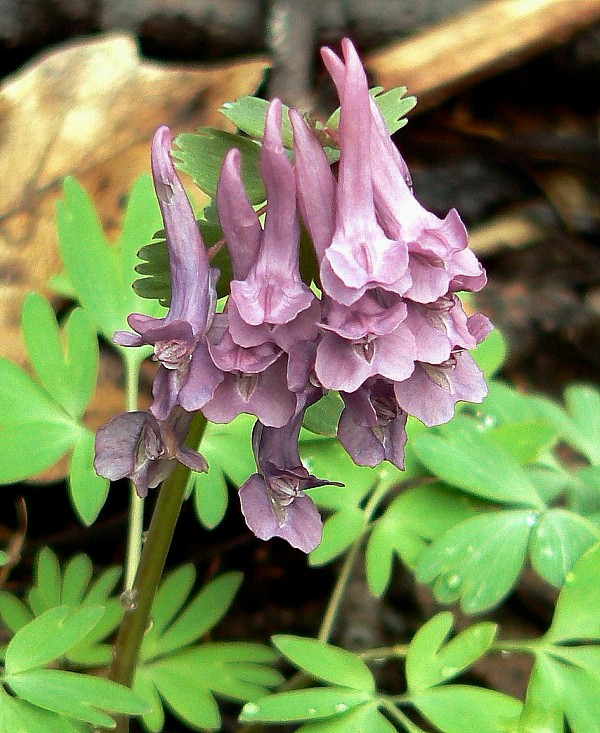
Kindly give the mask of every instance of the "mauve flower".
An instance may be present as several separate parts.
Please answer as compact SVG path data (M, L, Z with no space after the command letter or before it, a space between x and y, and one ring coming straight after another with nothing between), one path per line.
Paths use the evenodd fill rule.
M315 549L321 541L322 522L319 512L311 499L304 493L305 489L330 484L341 486L342 484L316 478L305 469L301 462L297 447L299 433L304 413L303 408L282 428L269 428L257 422L253 431L253 446L258 472L252 475L239 490L242 513L250 530L260 539L267 540L273 537L280 537L296 548L308 553Z
M467 232L458 214L453 208L443 221L420 205L412 193L409 173L405 162L391 139L384 121L374 101L369 98L370 124L368 138L373 194L378 220L389 239L405 241L408 251L408 270L411 282L402 295L420 303L430 303L452 290L479 290L485 283L485 273L473 252L467 249ZM342 97L342 90L348 77L350 64L358 64L355 48L347 38L342 43L345 63L329 48L322 49L323 60ZM342 152L342 129L340 123L340 148Z
M157 129L152 142L151 160L153 180L163 219L168 250L171 281L171 301L167 317L155 318L140 314L130 314L127 322L138 333L116 332L114 339L116 343L126 346L154 345L155 358L161 363L153 386L154 402L150 409L158 419L165 420L176 404L190 411L198 410L210 398L223 377L209 356L205 336L212 322L216 297L214 282L215 274L210 268L207 254L189 201L174 168L170 153L172 139L169 128L162 126Z
M154 488L168 476L178 462L196 471L203 472L209 470L205 458L184 444L193 415L176 406L166 420L157 420L151 413L139 411L123 413L115 417L106 425L100 428L96 434L94 468L99 475L113 481L126 477L132 480L140 497L146 497L149 488Z
M487 394L487 388L483 374L469 353L460 349L452 353L446 361L440 364L416 363L414 372L407 380L393 384L398 405L408 413L416 417L429 427L447 422L452 419L456 402L460 400L477 403L481 402Z
M410 278L407 273L408 253L405 243L387 238L376 219L371 178L371 163L369 153L370 100L365 74L353 48L353 55L343 70L343 79L333 79L338 84L341 106L339 134L340 158L337 185L333 178L321 146L298 113L290 111L290 119L294 133L295 164L300 212L313 241L321 269L321 280L324 292L340 303L351 305L369 289L380 286L385 289L401 294L410 286Z
M339 421L337 435L338 439L352 459L358 465L374 467L386 459L403 471L404 465L404 448L407 439L405 429L407 413L398 406L394 392L394 386L391 382L381 379L370 379L354 393L341 393L345 406Z
M263 142L260 155L260 168L267 195L267 212L256 259L243 279L231 280L231 298L237 307L240 316L246 323L256 326L264 324L277 325L290 323L301 312L310 307L314 300L314 295L301 279L298 265L299 231L296 207L295 176L281 140L281 102L275 98L269 105L266 116ZM230 206L221 206L219 217L233 261L240 258L236 249L241 243L245 255L251 248L247 246L245 232L235 230L236 224L230 220L238 215ZM234 158L229 160L222 173L227 179L237 174ZM253 243L256 230L254 226L247 229ZM234 184L227 180L222 186L231 188ZM243 204L242 209L249 216L247 204Z

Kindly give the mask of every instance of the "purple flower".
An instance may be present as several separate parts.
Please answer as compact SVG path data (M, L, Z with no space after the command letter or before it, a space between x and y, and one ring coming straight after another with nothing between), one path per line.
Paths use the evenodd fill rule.
M398 404L407 412L416 417L428 426L442 424L452 419L456 402L460 400L478 403L482 401L488 392L483 374L471 356L465 350L459 349L451 353L446 361L440 364L416 363L414 372L406 381L394 383L394 390Z
M238 184L239 168L235 154L227 160L222 172L220 188L223 193L218 200L220 221L234 262L243 260L247 266L235 268L244 278L231 281L231 297L244 321L253 326L287 324L314 302L314 296L300 278L298 259L299 231L296 208L295 175L281 142L281 102L276 99L271 102L267 111L263 142L260 157L260 167L267 194L267 210L264 227L255 260L248 269L250 254L256 247L256 238L258 231L255 224L242 228L236 224L237 212L229 201L224 206L225 192L237 189L241 197L244 219L251 221L247 198Z
M413 372L416 355L415 337L405 322L407 310L405 304L399 299L388 305L378 300L376 291L370 291L351 306L345 306L330 300L325 321L320 327L325 331L317 348L315 367L316 376L325 388L354 393L369 377L381 376L393 380L404 380Z
M331 74L340 98L340 115L339 136L340 158L336 195L335 228L330 245L325 249L321 265L321 280L324 291L340 304L352 305L369 289L377 287L402 295L412 285L408 268L408 251L406 243L399 237L389 237L377 220L372 179L373 169L370 142L372 117L366 75L353 45L347 40L343 47L346 62L343 75L336 73ZM297 137L297 147L302 146L303 137ZM329 57L324 52L323 57L327 66ZM306 209L306 216L310 219L311 213ZM311 228L317 228L319 223L314 223ZM300 130L297 122L295 130Z
M345 406L340 418L337 435L342 445L356 464L374 467L386 459L403 471L404 465L404 447L407 439L405 429L407 414L398 406L394 392L394 386L391 382L381 379L371 379L354 393L341 393Z
M158 420L150 413L141 411L122 413L98 430L96 437L94 466L97 474L112 481L127 477L132 480L140 497L146 497L149 488L154 488L168 476L178 462L196 471L203 472L208 471L208 466L203 456L187 447L184 443L193 415L176 406L166 420Z
M250 530L260 539L267 540L273 537L281 537L294 547L308 553L315 549L321 541L322 523L320 515L312 500L304 493L305 489L330 484L341 486L342 484L316 478L303 467L299 456L297 443L304 412L303 408L282 428L269 428L257 421L253 433L253 446L258 472L252 475L239 490L242 513Z
M158 419L165 420L176 404L190 411L201 408L210 398L223 377L210 358L204 338L212 322L216 297L214 284L215 274L211 272L206 251L189 201L174 168L170 155L171 132L164 126L157 129L153 139L151 159L153 179L164 223L168 249L171 280L171 304L166 318L155 318L139 314L131 314L128 319L129 325L138 333L116 332L114 339L116 343L126 346L154 345L155 358L161 363L153 388L155 400L150 409Z

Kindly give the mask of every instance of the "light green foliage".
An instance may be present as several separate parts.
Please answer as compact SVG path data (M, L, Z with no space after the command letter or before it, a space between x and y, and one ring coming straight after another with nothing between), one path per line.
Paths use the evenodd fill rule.
M271 650L259 644L218 642L198 644L199 640L209 632L226 613L241 583L241 573L228 573L212 580L196 595L189 598L195 579L195 572L192 565L185 565L166 575L152 605L151 625L143 640L140 664L137 669L134 682L134 691L148 703L148 710L142 718L147 731L161 732L164 721L163 702L193 730L218 730L222 726L215 695L243 702L259 697L281 682L281 675L269 666L277 657Z
M493 643L498 628L495 624L487 622L479 623L469 627L448 642L446 641L453 627L453 616L448 612L443 612L436 615L420 628L410 644L406 661L406 674L409 693L415 694L448 681L461 673L486 653Z
M100 666L110 663L112 647L103 640L115 630L121 619L122 609L118 598L111 597L122 572L116 567L106 569L92 581L92 562L86 554L75 555L61 568L55 553L49 548L43 548L38 554L36 561L34 583L30 589L25 603L7 591L0 591L0 618L6 627L14 634L34 619L60 606L73 609L99 608L103 611L83 638L70 646L63 656L69 663L85 667Z
M278 723L303 722L297 733L391 733L396 729L383 713L390 714L393 721L401 721L402 729L414 733L421 730L402 709L414 708L444 733L459 733L461 722L470 733L501 733L507 723L518 720L523 703L506 695L472 686L444 684L464 671L491 649L497 626L486 621L467 628L451 640L446 641L454 623L451 614L442 612L429 621L415 636L409 648L406 664L407 693L397 699L376 692L373 677L363 661L356 655L316 640L290 636L274 636L273 643L298 669L325 685L277 693L253 700L243 708L239 719L244 722Z
M76 512L85 524L93 522L104 503L109 483L95 474L92 463L94 435L82 422L82 417L94 391L98 367L98 348L96 336L87 315L79 307L71 311L61 332L51 305L39 294L31 294L25 299L22 315L22 327L28 354L37 380L9 361L0 358L0 483L10 483L26 479L50 467L67 453L73 451L69 474L70 495Z
M86 639L104 615L104 607L97 605L87 605L77 608L60 605L45 611L19 628L12 638L6 650L1 680L4 689L0 690L0 709L9 718L19 710L23 711L24 718L14 730L32 733L42 730L70 731L74 729L70 720L86 722L96 726L115 727L114 719L107 713L141 714L146 708L146 704L127 688L104 679L57 669L48 669L47 665L68 658L69 652ZM17 699L8 703L7 689ZM42 729L34 726L44 721Z
M600 543L596 545L581 557L568 575L558 600L551 626L545 636L530 645L529 651L534 654L535 662L530 678L525 704L521 718L511 730L515 733L543 730L562 733L567 720L571 733L595 733L600 730L600 597L598 593L598 569L600 565Z
M236 148L240 150L242 162L242 178L248 197L252 204L258 204L264 201L266 197L265 191L258 167L260 147L257 143L242 136L210 128L201 128L195 133L183 133L175 139L176 147L173 152L173 156L178 162L178 167L192 177L195 184L213 199L215 195L222 162L229 149Z
M272 640L277 649L293 664L321 682L371 693L375 691L375 683L372 675L365 663L350 652L314 639L304 638L288 635L276 635Z
M150 241L161 225L160 213L149 176L141 176L133 186L125 212L120 237L114 245L107 241L93 204L86 192L74 178L66 178L63 185L64 198L57 203L57 218L60 252L71 289L98 330L110 343L116 330L128 330L127 317L132 311L160 317L164 311L158 303L141 299L133 290L132 284L136 277L134 269L138 250ZM148 348L130 349L116 347L124 358L138 364L150 353Z

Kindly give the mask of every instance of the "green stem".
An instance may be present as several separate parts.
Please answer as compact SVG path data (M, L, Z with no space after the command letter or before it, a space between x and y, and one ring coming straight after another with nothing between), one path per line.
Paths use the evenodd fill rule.
M144 509L144 500L137 495L134 484L130 481L130 503L125 560L124 590L129 592L132 588L141 556ZM138 410L139 362L126 356L124 360L126 385L126 411L132 411Z
M409 645L405 644L403 645L395 645L391 647L385 647L370 649L359 652L358 656L365 661L372 660L381 660L398 657L403 658L407 656Z
M397 708L393 702L389 700L381 700L382 705L390 717L398 723L409 733L423 733L422 729L417 726L407 715Z
M183 500L190 470L178 463L171 474L161 485L144 545L138 569L132 589L126 592L124 603L128 605L114 645L114 656L109 672L109 679L127 686L131 686L135 672L142 640L149 623L152 603L161 579L166 559ZM195 413L186 442L191 447L196 448L200 443L206 424L206 420L201 413ZM116 733L126 733L128 729L128 719L122 716L117 722Z
M379 486L375 488L365 507L365 529L352 545L345 559L331 596L317 637L320 641L327 642L331 635L351 574L358 553L367 532L369 523L378 505L388 492L390 487Z
M536 653L536 649L543 645L543 640L539 638L534 639L514 640L497 640L492 645L491 650L502 653L503 652L509 653L534 654Z

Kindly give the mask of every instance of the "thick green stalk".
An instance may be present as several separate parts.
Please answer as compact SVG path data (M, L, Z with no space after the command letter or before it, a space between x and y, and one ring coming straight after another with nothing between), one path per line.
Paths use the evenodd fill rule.
M149 624L151 607L162 576L166 559L182 504L190 470L179 463L174 470L161 486L143 548L138 569L133 587L122 596L125 613L114 646L114 656L109 672L109 679L127 686L131 686L134 676L143 636ZM195 449L199 444L206 425L206 419L198 412L192 422L186 443ZM128 720L125 716L117 721L116 733L126 733L128 729Z
M130 503L125 561L124 586L125 591L131 591L141 556L144 506L144 500L137 495L134 484L130 481ZM126 386L126 411L136 411L138 406L139 361L131 358L124 358Z

